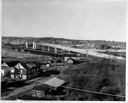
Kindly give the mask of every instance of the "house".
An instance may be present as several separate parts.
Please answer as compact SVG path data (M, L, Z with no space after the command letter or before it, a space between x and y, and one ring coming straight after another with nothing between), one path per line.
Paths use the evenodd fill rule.
M49 69L50 65L50 63L45 62L40 64L42 64L40 67L40 71L41 69L44 73L45 72Z
M52 62L50 67L59 66L64 66L64 63L62 58L55 58L53 64Z
M112 47L111 46L106 44L101 44L103 45L100 45L99 49L112 49Z
M7 64L10 68L10 78L11 76L11 71L14 69L12 68L20 62L18 61L13 61L11 62L7 62Z
M1 69L1 76L2 78L6 76L9 76L11 68L7 65L8 64L4 62L3 64L2 62Z
M26 65L30 67L31 69L31 74L32 72L31 76L34 77L38 75L40 71L40 67L37 65L33 63L27 63Z
M71 58L69 58L65 61L69 64L73 64L73 59Z
M117 49L121 49L120 46L114 45L112 45L112 49L119 50Z
M70 57L66 59L66 62L69 64L79 64L87 61L85 59L77 58Z
M11 78L21 80L31 79L32 78L39 74L39 69L35 64L29 63L19 63L12 68L11 69Z
M56 77L52 77L54 78L51 78L45 82L44 81L43 85L34 87L32 91L32 95L33 97L37 97L41 98L47 96L60 96L68 94L67 93L66 89L64 87L60 87L65 83L65 81Z
M49 90L48 86L46 85L40 85L42 86L38 86L34 87L32 91L31 92L33 97L37 97L40 98L46 96L46 94Z
M28 70L31 68L24 63L19 63L17 64L12 68L11 69L11 78L14 79L27 79L27 76L25 75L29 74L26 72L31 70Z
M71 57L65 57L64 60L66 63L73 64L73 61Z
M67 89L66 90L63 86L66 82L63 80L56 77L53 77L48 80L43 83L48 86L50 88L48 94L48 95L57 96L63 96L67 95L68 92Z

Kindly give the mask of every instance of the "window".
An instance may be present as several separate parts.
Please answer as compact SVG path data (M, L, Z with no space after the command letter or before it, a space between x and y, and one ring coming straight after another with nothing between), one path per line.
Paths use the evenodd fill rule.
M14 75L11 75L11 78L14 78Z
M21 74L23 73L23 70L20 70Z
M14 73L14 69L11 69L11 73Z
M41 93L41 91L37 91L37 93Z

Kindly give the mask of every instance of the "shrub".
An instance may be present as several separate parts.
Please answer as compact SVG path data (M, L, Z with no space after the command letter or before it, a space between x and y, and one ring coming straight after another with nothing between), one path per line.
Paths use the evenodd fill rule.
M125 89L124 91L125 85L125 62L118 62L114 60L102 59L100 60L94 60L90 62L89 61L85 63L78 65L77 65L70 67L70 69L63 71L63 75L65 75L66 79L70 80L69 81L69 86L76 88L78 88L92 91L103 92L113 94L125 94ZM71 98L74 98L78 100L123 100L125 99L115 97L102 95L98 95L90 93L84 93L84 94L79 91L75 91L73 90L70 92L74 94L70 96L72 97ZM69 98L71 97L67 97Z

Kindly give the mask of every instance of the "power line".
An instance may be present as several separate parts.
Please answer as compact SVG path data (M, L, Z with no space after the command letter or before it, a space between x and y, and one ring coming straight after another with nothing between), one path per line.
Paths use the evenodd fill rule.
M106 95L110 96L114 96L124 98L126 97L121 95L117 95L106 93L100 92L92 91L81 89L69 87L65 86L60 86L68 89L73 89L74 90L86 92L96 94Z

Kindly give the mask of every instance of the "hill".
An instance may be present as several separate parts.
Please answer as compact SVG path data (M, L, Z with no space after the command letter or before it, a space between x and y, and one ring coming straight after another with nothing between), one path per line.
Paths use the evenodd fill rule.
M81 48L96 48L100 45L102 44L106 44L111 45L118 46L122 49L126 49L126 43L124 42L108 41L102 40L79 40L67 39L61 38L45 37L41 38L27 37L2 37L2 44L13 42L22 42L20 43L28 42L32 42L34 41L40 43L46 43L57 44L67 46Z

